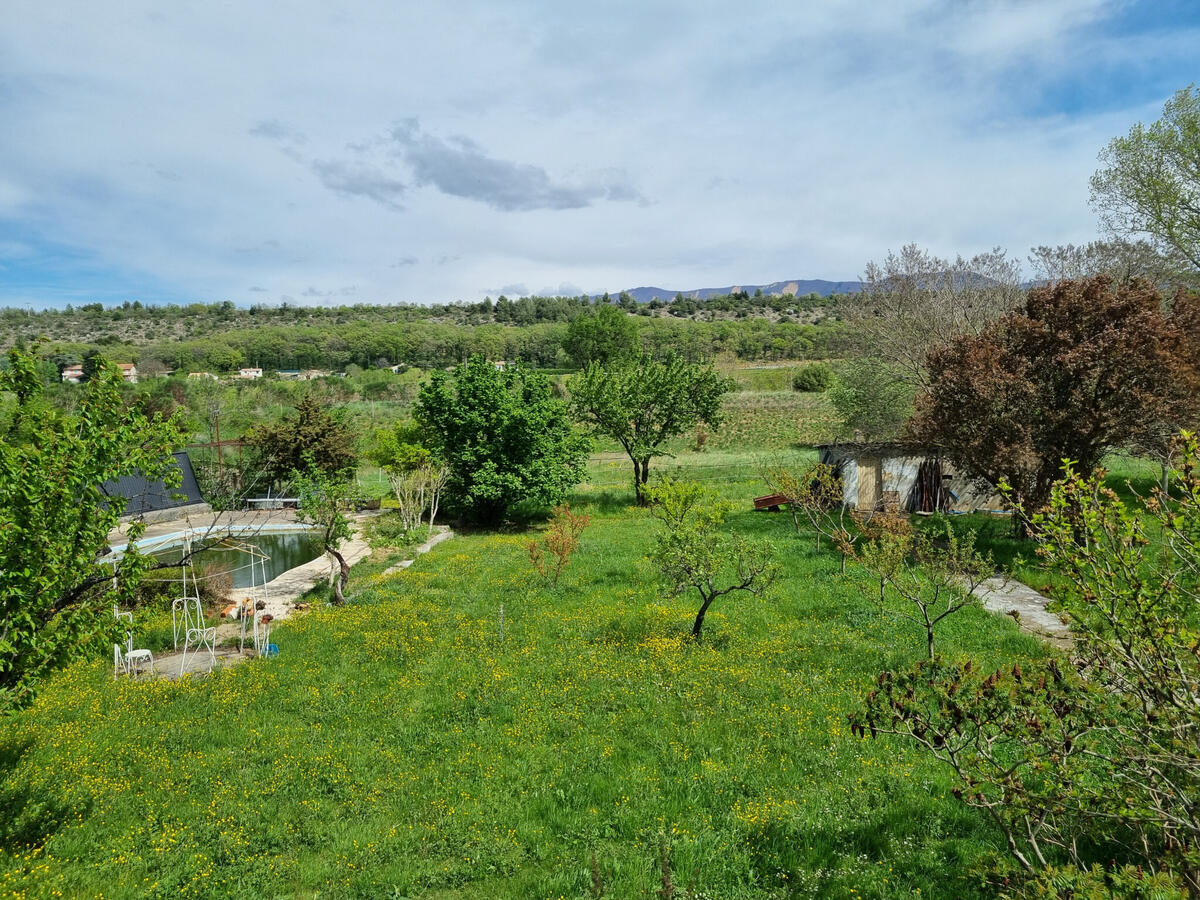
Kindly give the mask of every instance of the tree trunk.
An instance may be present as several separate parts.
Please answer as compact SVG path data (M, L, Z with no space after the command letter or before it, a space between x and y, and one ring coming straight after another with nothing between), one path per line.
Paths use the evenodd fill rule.
M646 495L646 486L648 482L649 468L650 458L634 459L635 489L636 498L638 506L644 506L648 505L648 499Z
M345 590L347 586L350 572L350 567L343 556L337 550L329 549L328 551L335 559L338 565L338 574L333 583L335 605L342 605L345 601Z
M698 641L701 639L703 624L706 613L714 598L710 596L705 598L694 622L692 633L693 638Z

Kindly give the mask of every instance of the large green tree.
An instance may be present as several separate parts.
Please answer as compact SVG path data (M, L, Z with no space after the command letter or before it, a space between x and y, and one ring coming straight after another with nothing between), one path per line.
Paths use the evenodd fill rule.
M635 320L623 309L617 306L606 304L580 314L570 322L563 343L563 348L577 366L583 368L594 362L604 366L609 366L638 356L638 328Z
M451 373L435 371L419 392L415 410L416 419L425 428L436 453L449 469L445 493L454 507L469 518L488 524L503 520L519 503L551 508L564 500L568 490L582 479L589 441L573 429L565 402L553 395L549 380L519 364L499 370L483 356L474 356Z
M899 434L912 413L914 392L912 384L895 365L877 357L869 356L850 361L837 375L828 395L841 420L842 433L869 441L891 439Z
M294 414L286 416L277 422L258 425L248 433L247 442L258 454L262 468L275 484L290 481L293 472L310 473L318 472L333 476L342 476L353 469L356 461L355 436L352 428L329 410L310 394L301 399L296 405Z
M151 560L131 547L114 565L98 561L109 550L108 536L124 511L125 499L102 493L103 482L135 474L151 480L179 478L171 453L182 439L174 421L153 420L123 401L120 374L98 361L95 376L86 384L74 415L58 412L43 400L35 355L13 349L9 354L9 368L0 373L0 392L9 392L13 400L0 425L0 634L0 709L27 702L35 693L40 679L58 666L95 651L114 630L113 605L130 603ZM131 544L142 534L145 525L134 523L126 534Z
M715 427L721 422L721 397L733 387L733 380L722 377L711 365L689 363L672 353L664 360L643 358L640 363L606 368L595 362L568 383L574 410L579 419L620 444L633 464L635 494L640 505L645 505L651 459L666 453L665 442L702 423Z
M1162 117L1150 125L1136 124L1126 136L1114 138L1099 156L1102 167L1091 178L1091 200L1106 226L1117 234L1145 234L1186 258L1193 269L1200 269L1200 89L1193 85L1177 92L1165 105Z

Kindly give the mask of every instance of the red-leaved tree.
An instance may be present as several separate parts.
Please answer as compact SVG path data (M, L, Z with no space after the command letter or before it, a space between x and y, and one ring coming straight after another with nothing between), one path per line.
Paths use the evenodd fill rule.
M941 446L965 468L995 484L1008 483L1020 507L1033 511L1043 506L1065 458L1073 461L1080 472L1092 472L1106 452L1138 442L1151 423L1186 419L1189 392L1185 389L1184 349L1195 346L1198 317L1182 315L1192 307L1186 302L1175 303L1180 315L1164 313L1162 299L1156 287L1138 280L1115 287L1107 276L1098 276L1030 290L1023 307L1005 316L979 334L961 337L929 354L930 386L919 398L910 429L917 440Z

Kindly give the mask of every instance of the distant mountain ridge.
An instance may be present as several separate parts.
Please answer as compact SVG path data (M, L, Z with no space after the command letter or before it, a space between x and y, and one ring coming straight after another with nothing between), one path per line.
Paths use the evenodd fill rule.
M758 285L750 284L688 290L672 290L656 287L640 287L629 289L623 293L629 293L637 302L647 303L656 298L663 301L672 300L679 294L688 299L704 300L714 296L727 295L737 291L744 291L752 295L757 289L767 296L777 296L790 293L799 296L815 293L822 296L844 293L858 293L863 285L857 281L831 281L819 279L796 279Z

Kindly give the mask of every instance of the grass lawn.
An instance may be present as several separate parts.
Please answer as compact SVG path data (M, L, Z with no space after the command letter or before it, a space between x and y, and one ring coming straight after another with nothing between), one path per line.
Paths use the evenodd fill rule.
M981 816L949 797L950 780L938 767L896 742L855 740L845 721L879 669L905 664L922 652L923 640L911 626L874 611L860 571L840 578L835 554L815 554L783 515L743 512L730 517L730 528L774 538L785 574L770 599L727 597L713 605L701 646L689 640L693 598L666 599L645 556L655 523L629 504L627 471L611 484L584 485L571 503L594 517L581 549L556 589L536 580L527 559L525 533L460 534L394 577L359 571L347 608L318 609L272 631L282 655L182 683L114 683L105 660L73 667L50 680L37 704L6 721L0 743L0 894L22 896L190 897L543 898L592 897L592 855L608 898L657 897L660 842L668 842L675 883L696 898L873 897L967 897L987 894L971 868L1003 853L1000 836ZM944 630L944 646L995 664L1044 652L1009 620L969 608ZM761 488L746 463L738 476L732 469L713 481L744 507Z

